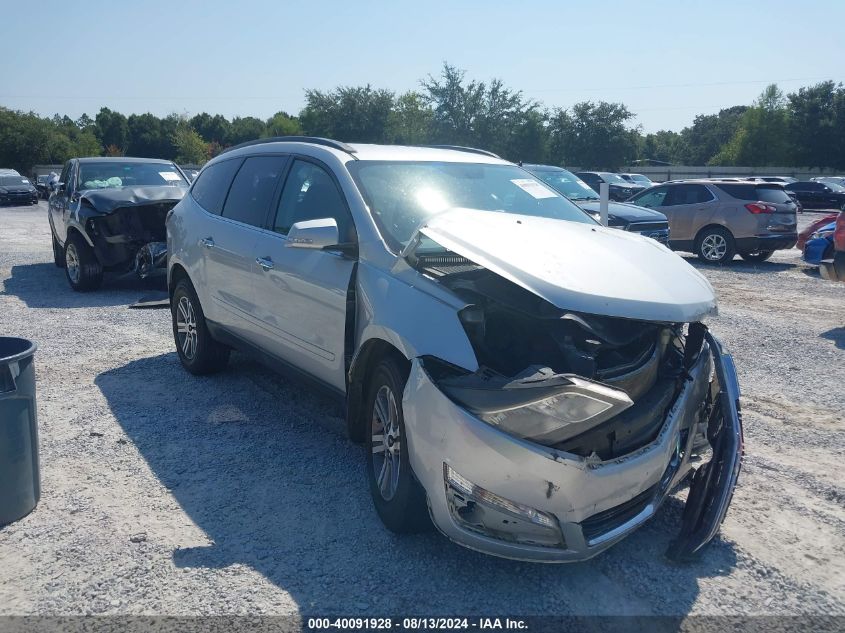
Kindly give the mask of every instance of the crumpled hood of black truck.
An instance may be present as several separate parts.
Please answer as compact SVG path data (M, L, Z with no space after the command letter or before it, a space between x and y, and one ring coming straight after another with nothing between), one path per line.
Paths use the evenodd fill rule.
M178 201L182 199L187 191L186 187L170 186L140 186L116 188L83 190L79 199L86 202L98 212L104 214L108 214L119 208L147 205L158 202Z

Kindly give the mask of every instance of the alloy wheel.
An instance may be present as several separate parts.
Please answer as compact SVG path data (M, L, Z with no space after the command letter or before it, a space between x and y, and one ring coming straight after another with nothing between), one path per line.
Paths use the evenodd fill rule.
M373 469L376 480L377 486L383 499L387 501L391 500L397 492L401 465L401 439L399 421L399 415L396 399L392 390L388 385L382 385L376 395L372 412L371 427L371 450L373 454Z
M65 257L67 274L71 281L75 284L79 283L80 275L80 267L79 258L76 247L73 243L68 243L66 250Z
M197 348L197 327L195 313L190 298L183 296L178 300L176 319L178 344L184 356L189 360L193 360L196 354Z
M718 261L725 257L728 246L726 239L722 235L716 234L710 234L703 239L701 245L701 251L705 258L710 261Z

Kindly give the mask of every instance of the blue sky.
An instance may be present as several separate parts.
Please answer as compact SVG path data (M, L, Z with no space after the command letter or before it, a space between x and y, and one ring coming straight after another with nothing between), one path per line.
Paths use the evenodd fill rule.
M417 88L419 79L438 71L444 60L467 71L468 78L487 80L495 77L546 105L566 107L584 99L625 102L647 133L661 129L680 130L698 114L752 101L769 82L776 81L786 92L826 79L845 80L845 40L837 30L845 21L845 0L785 2L779 1L641 2L546 2L516 1L334 2L152 0L134 2L95 0L70 2L5 2L0 19L0 105L45 114L93 115L102 105L127 113L215 113L266 118L280 109L296 114L304 103L304 89L366 84L401 91Z

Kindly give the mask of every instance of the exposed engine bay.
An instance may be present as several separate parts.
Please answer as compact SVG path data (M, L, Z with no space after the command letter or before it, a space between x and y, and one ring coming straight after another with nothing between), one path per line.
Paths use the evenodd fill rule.
M473 375L430 358L425 365L444 393L476 415L510 433L572 454L606 460L622 456L650 443L660 431L667 412L685 382L687 348L693 358L702 351L703 337L700 324L693 324L688 335L683 324L657 323L569 312L556 307L527 290L453 253L418 256L417 269L439 280L469 304L458 316L478 357L479 369ZM705 384L701 386L703 403L709 402Z

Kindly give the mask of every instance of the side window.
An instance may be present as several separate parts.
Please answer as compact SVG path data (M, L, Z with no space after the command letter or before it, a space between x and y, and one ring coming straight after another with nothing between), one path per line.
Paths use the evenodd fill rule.
M64 181L66 184L65 190L69 193L73 193L76 189L77 171L78 171L76 163L71 162L66 176L67 180Z
M59 178L59 182L67 185L67 179L70 172L70 168L72 163L69 160L64 166L64 167Z
M669 194L664 202L664 206L690 205L710 201L713 197L704 185L690 184L688 185L680 185L672 187Z
M284 156L254 156L246 159L235 177L226 199L222 214L225 217L254 226L263 227L266 219L270 204L287 160Z
M242 161L236 159L223 161L212 165L202 171L193 185L191 192L192 197L206 210L213 214L220 215L223 209L223 205L234 175Z
M333 217L337 222L340 242L355 241L354 227L344 199L336 184L324 169L312 163L300 160L295 160L287 177L276 214L273 231L286 235L293 224L302 221Z
M668 192L668 188L662 187L657 187L647 191L632 200L632 203L644 207L651 208L665 206L665 199Z

